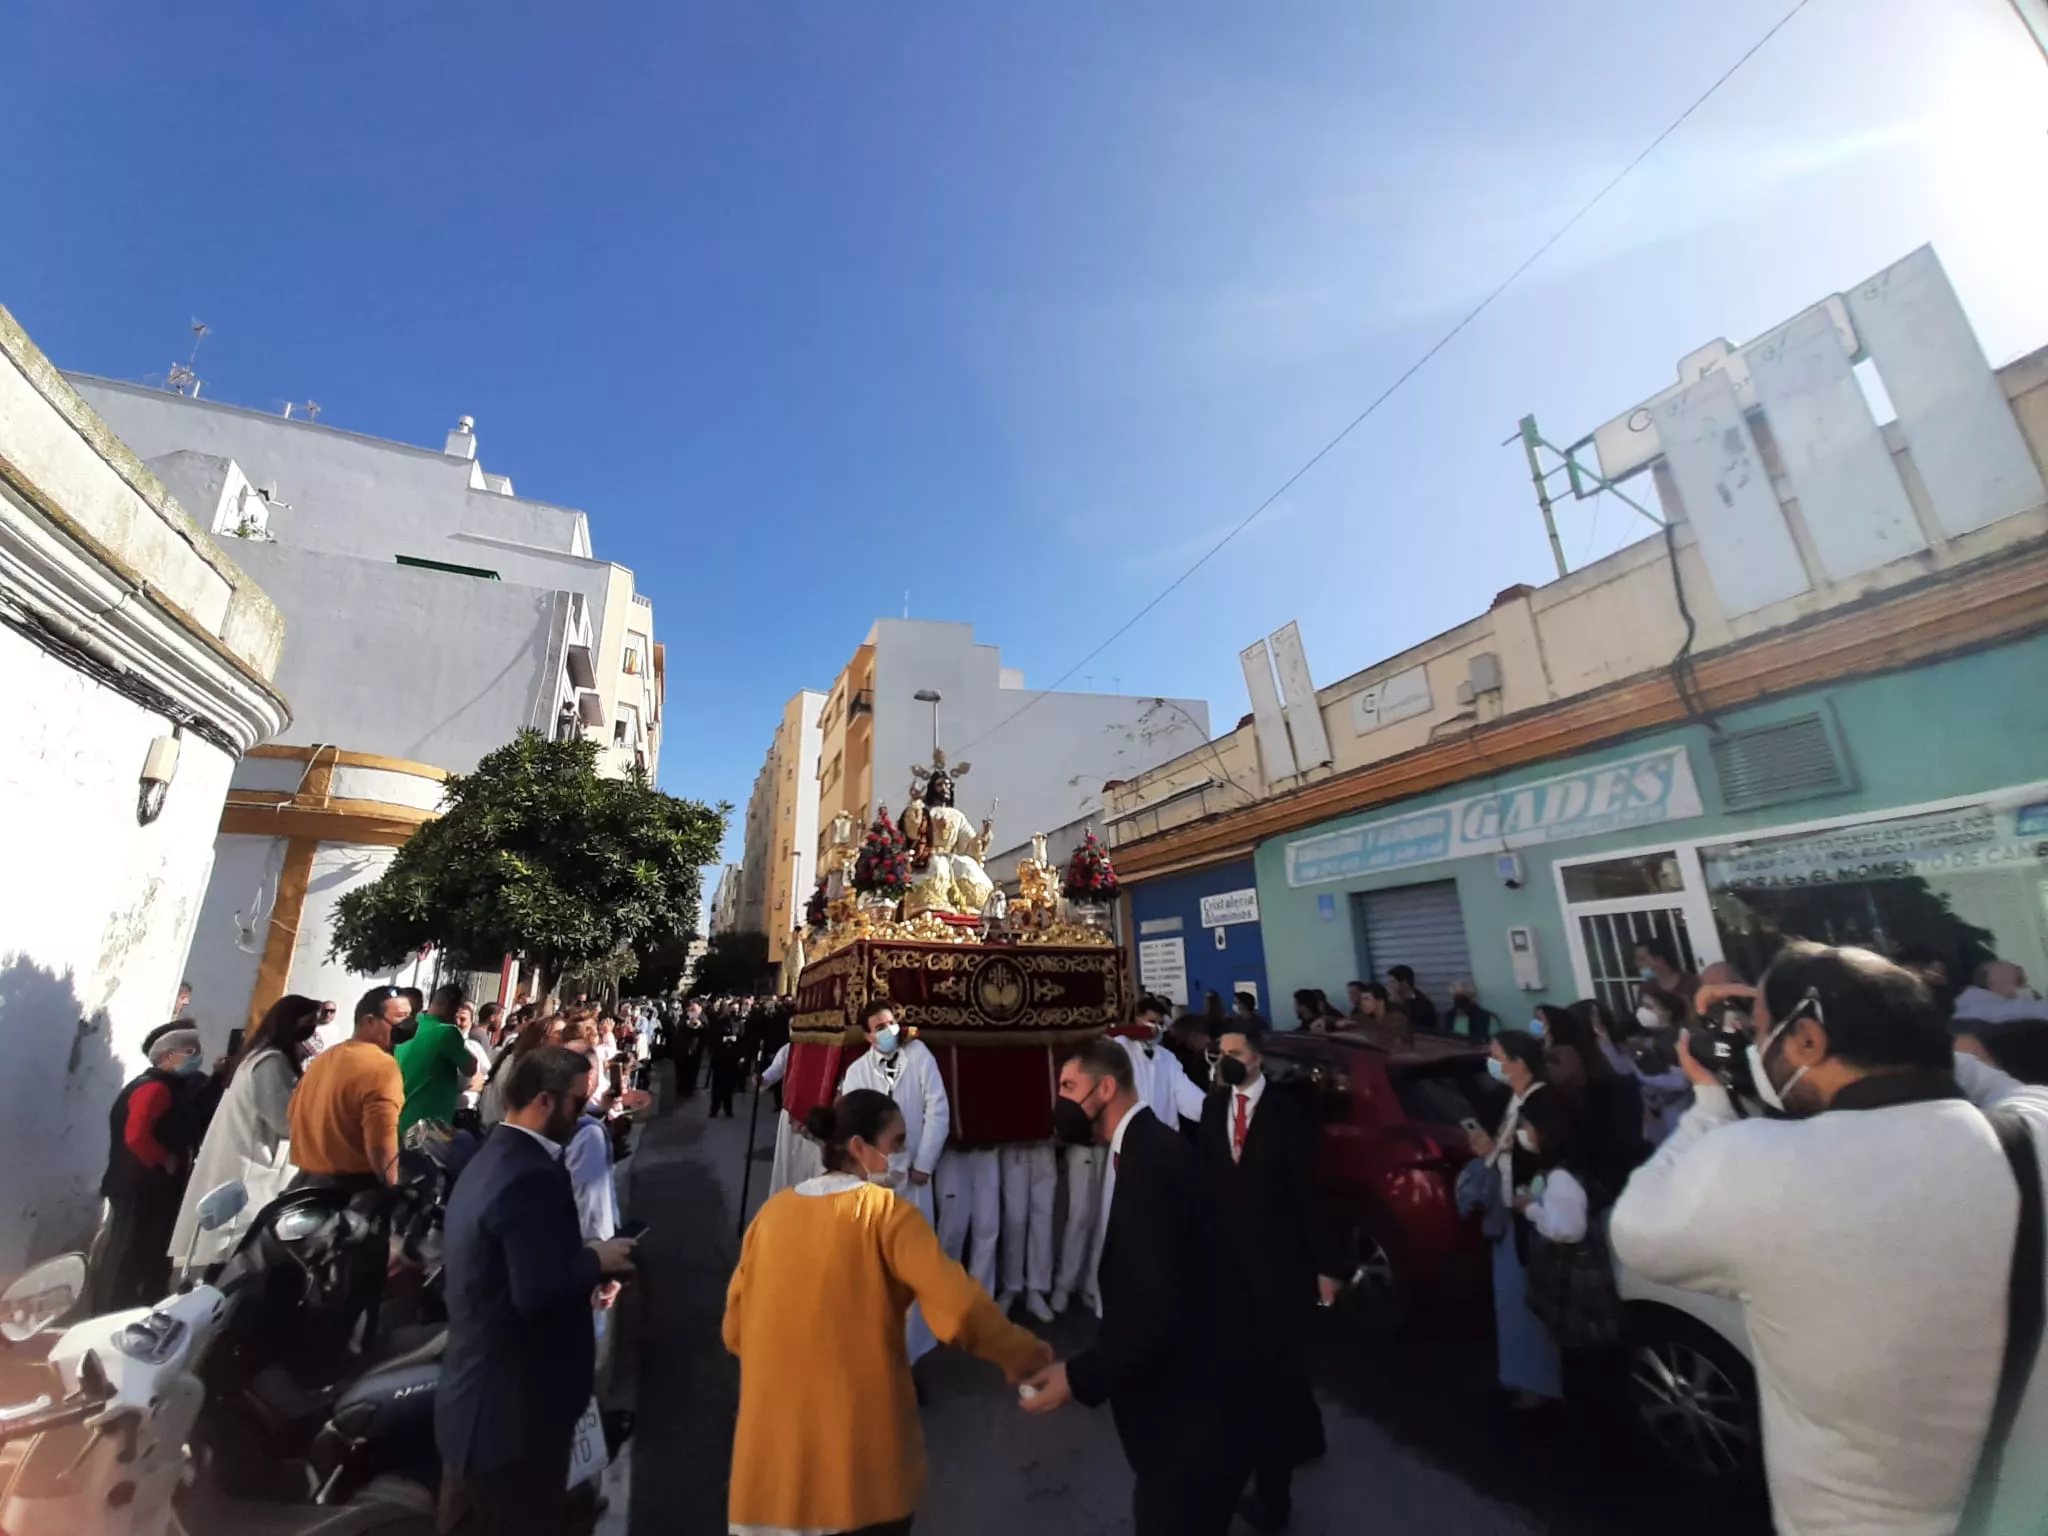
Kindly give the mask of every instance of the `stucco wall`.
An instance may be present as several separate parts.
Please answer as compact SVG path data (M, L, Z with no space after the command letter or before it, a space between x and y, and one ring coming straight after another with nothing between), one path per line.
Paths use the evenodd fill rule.
M1853 790L1761 810L1725 813L1704 726L1663 732L1492 779L1472 781L1443 794L1387 803L1367 813L1302 828L1259 845L1256 860L1269 978L1277 995L1315 986L1339 996L1343 982L1360 971L1362 958L1349 898L1360 891L1456 879L1481 999L1511 1022L1533 1002L1569 1003L1577 995L1552 865L1601 853L1868 812L2028 783L2048 776L2048 694L2028 681L2048 676L2048 636L1912 670L1794 695L1720 717L1724 730L1739 730L1810 713L1822 699L1832 711L1858 782ZM1291 842L1681 743L1687 749L1704 814L1680 821L1520 850L1526 876L1521 890L1506 890L1487 857L1453 860L1296 889L1287 886L1285 848ZM1541 992L1521 993L1515 986L1505 933L1519 923L1534 927L1546 985ZM1318 897L1334 896L1334 913L1323 916Z
M913 698L920 689L940 692L940 742L951 762L970 761L973 770L957 784L958 807L978 822L997 799L995 845L1004 847L1100 811L1104 782L1129 777L1206 740L1209 706L1198 700L1163 701L1115 694L1055 693L1044 696L1018 719L1002 723L1038 695L1002 685L999 648L974 643L971 625L882 619L875 631L874 795L899 813L906 799L912 765L931 762L931 707Z
M295 620L280 666L279 683L295 703L295 723L285 739L298 743L331 742L354 751L404 758L464 773L533 719L537 699L554 684L547 672L553 603L548 591L349 557L254 543L239 551L248 570Z
M202 894L231 764L226 752L188 735L161 816L146 828L136 821L138 778L151 739L168 732L168 722L50 656L9 630L0 629L0 670L12 681L15 700L6 751L0 753L0 817L4 817L8 877L0 882L0 1036L9 1043L9 1064L0 1093L0 1274L14 1274L27 1259L87 1239L98 1212L97 1186L107 1155L107 1111L122 1083L142 1066L138 1045L146 1031L170 1018Z

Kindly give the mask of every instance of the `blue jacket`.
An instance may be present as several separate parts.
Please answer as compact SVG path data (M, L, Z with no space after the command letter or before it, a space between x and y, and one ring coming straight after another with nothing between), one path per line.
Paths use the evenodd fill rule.
M532 1459L560 1460L565 1482L572 1432L593 1391L596 1347L590 1298L600 1279L596 1256L582 1239L569 1175L538 1140L513 1126L495 1127L455 1184L445 1217L446 1291L450 1322L435 1415L437 1445L444 1463L470 1479Z

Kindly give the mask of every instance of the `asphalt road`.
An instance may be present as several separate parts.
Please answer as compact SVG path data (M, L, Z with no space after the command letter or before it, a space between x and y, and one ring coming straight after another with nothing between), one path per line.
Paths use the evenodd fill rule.
M1766 1536L1770 1526L1757 1500L1713 1498L1656 1476L1621 1433L1598 1415L1510 1415L1493 1404L1491 1318L1484 1311L1426 1317L1394 1339L1376 1339L1333 1323L1322 1390L1330 1454L1296 1478L1296 1536L1414 1532L1442 1536L1656 1532L1660 1536ZM630 1529L638 1536L721 1536L738 1371L718 1340L724 1285L737 1253L736 1222L746 1158L747 1099L737 1120L705 1123L702 1093L650 1127L634 1160L630 1207L653 1228L642 1244L638 1425L634 1445ZM1043 1420L1023 1416L997 1372L968 1357L940 1349L920 1367L930 1400L924 1416L931 1476L919 1532L984 1536L1111 1536L1128 1531L1129 1479L1106 1414L1073 1408ZM1063 1356L1085 1344L1094 1323L1075 1312L1047 1331ZM762 1199L772 1135L764 1096L749 1208Z

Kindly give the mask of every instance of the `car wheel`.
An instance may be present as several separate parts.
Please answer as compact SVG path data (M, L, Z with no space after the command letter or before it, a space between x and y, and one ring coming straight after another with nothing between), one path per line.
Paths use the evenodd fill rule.
M1411 1290L1397 1244L1382 1233L1373 1222L1360 1222L1354 1229L1348 1246L1353 1265L1342 1295L1346 1312L1376 1331L1391 1330L1406 1319L1412 1303Z
M1631 1307L1626 1363L1626 1389L1632 1423L1653 1451L1676 1472L1704 1480L1729 1481L1753 1478L1759 1472L1761 1439L1754 1371L1738 1350L1713 1330L1670 1308Z

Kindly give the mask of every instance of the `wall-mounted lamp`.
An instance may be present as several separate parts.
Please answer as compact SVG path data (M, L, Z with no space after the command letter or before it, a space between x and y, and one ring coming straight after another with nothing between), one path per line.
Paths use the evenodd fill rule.
M174 727L173 735L156 737L150 744L141 774L137 806L138 824L147 826L158 818L165 802L170 784L174 778L181 750L180 728Z

